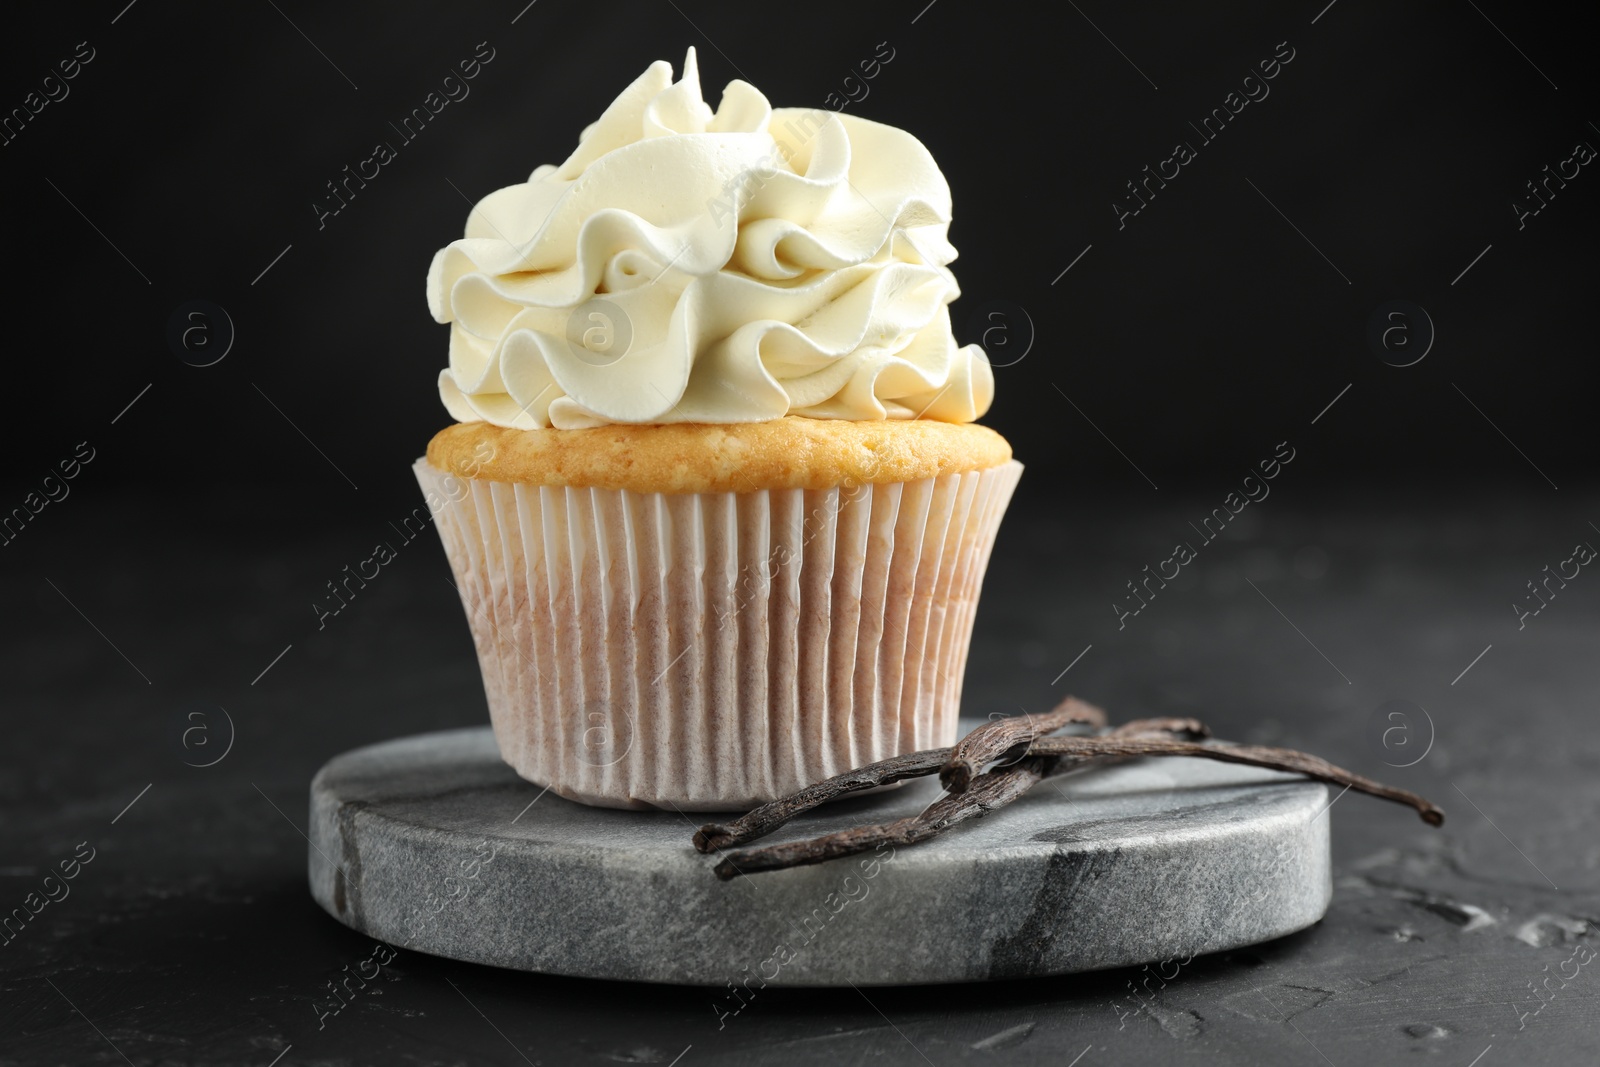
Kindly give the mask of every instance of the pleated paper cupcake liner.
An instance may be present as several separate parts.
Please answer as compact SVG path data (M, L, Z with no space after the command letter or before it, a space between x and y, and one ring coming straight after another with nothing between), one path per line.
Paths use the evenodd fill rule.
M663 494L523 485L456 477L419 460L414 468L435 518L474 637L498 750L519 775L570 799L601 806L726 810L751 807L850 768L906 752L954 743L966 657L981 581L1003 512L1022 471L1021 463L906 483L744 493Z

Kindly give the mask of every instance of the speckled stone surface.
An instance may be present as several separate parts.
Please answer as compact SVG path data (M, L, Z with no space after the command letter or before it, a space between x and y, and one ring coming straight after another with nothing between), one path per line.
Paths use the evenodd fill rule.
M393 945L450 958L547 973L700 985L877 985L953 982L1059 974L1186 957L1264 941L1305 928L1323 916L1331 897L1327 789L1294 776L1194 759L1151 759L1080 771L1041 784L1015 805L923 845L722 883L710 872L715 860L692 850L689 838L703 816L588 809L524 782L499 760L488 727L419 735L361 748L330 760L311 785L309 876L313 898L342 923ZM922 780L902 788L839 802L790 824L773 841L911 814L939 795L936 781Z

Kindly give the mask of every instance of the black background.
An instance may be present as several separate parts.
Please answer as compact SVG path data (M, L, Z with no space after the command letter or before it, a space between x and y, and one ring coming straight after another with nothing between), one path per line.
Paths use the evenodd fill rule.
M1526 183L1598 137L1585 112L1592 75L1579 34L1507 10L1495 20L1540 65L1537 70L1470 4L1337 5L1319 20L1272 4L1052 11L942 1L915 21L921 4L816 5L777 14L758 4L597 5L541 0L512 26L516 5L346 4L275 11L271 5L137 4L111 26L118 5L34 7L11 31L3 104L12 108L84 39L97 57L11 144L1 148L12 293L8 477L26 486L85 437L104 444L93 482L143 484L154 463L194 484L293 483L297 501L317 513L410 494L409 462L447 419L434 391L448 333L427 315L422 282L432 252L460 234L469 203L569 154L580 132L647 63L697 47L708 98L741 71L778 106L822 106L883 40L896 52L851 112L911 130L930 147L954 190L958 338L975 341L988 310L1012 307L998 369L993 424L1030 467L1028 496L1222 484L1303 428L1347 383L1353 386L1306 451L1317 475L1412 486L1540 485L1541 478L1484 419L1486 415L1556 483L1589 474L1591 196L1587 168L1520 232L1511 204ZM483 40L497 57L348 207L320 228L312 204L347 164L352 166ZM182 364L165 341L169 316L190 298L225 307L238 335L224 362L202 370ZM1426 307L1438 339L1419 365L1386 367L1365 341L1370 313L1397 298ZM1296 57L1210 145L1190 130L1284 40ZM1184 138L1200 156L1120 231L1112 203ZM285 420L286 415L363 491L359 498ZM137 415L108 422L149 382Z
M113 0L7 12L0 113L8 113L84 40L96 57L0 154L8 290L2 516L86 441L96 457L1 550L0 910L14 907L55 859L89 838L103 858L0 955L0 1063L178 1063L366 1063L673 1062L874 1062L1038 1062L1214 1063L1393 1062L1427 1049L1443 1064L1583 1062L1594 1057L1594 977L1519 1030L1514 1007L1600 915L1597 599L1587 572L1522 628L1527 583L1596 536L1591 166L1520 230L1511 202L1580 141L1600 146L1590 39L1575 14L1494 4L995 5L953 0L789 6L689 3L211 4ZM1262 947L1204 958L1126 1027L1113 1010L1135 972L943 989L781 993L722 1035L703 992L519 975L406 955L386 996L322 1033L309 1006L323 980L370 947L311 903L305 888L304 791L319 765L357 744L486 720L481 679L441 549L422 538L322 631L311 603L421 501L409 465L448 418L435 392L448 332L427 315L422 281L433 252L461 233L469 203L569 154L580 132L647 65L696 47L709 103L741 72L777 106L822 106L882 41L896 52L850 112L909 129L928 145L954 191L958 339L976 340L989 310L1007 314L991 414L1028 468L991 564L966 679L964 712L1040 710L1068 686L1114 715L1201 715L1225 738L1298 746L1439 800L1451 813L1443 831L1354 796L1334 808L1335 904L1317 927ZM1126 586L1286 440L1297 458L1146 613L1118 627ZM496 58L348 207L319 230L312 202L483 41ZM1295 60L1123 230L1111 204L1284 41ZM1400 299L1427 309L1438 338L1419 364L1388 366L1366 340L1373 310ZM194 368L168 345L173 312L192 299L224 307L237 333L224 360ZM1430 756L1403 770L1387 759L1371 717L1395 699L1429 710ZM197 770L181 739L194 709L231 714L238 740L223 763ZM466 1008L450 977L503 1033Z

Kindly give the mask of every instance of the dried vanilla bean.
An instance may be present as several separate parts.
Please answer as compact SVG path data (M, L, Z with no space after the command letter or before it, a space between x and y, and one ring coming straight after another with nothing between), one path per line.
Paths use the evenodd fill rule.
M764 804L729 824L706 824L697 831L692 841L697 850L706 854L750 841L774 832L794 817L841 796L951 768L957 752L978 750L976 762L987 763L1015 749L1018 759L1026 752L1025 745L1037 736L1055 731L1073 722L1100 728L1106 724L1104 711L1070 696L1045 716L1011 717L978 725L953 748L934 749L886 759L818 782L784 798Z
M1051 734L1074 722L1099 729L1107 724L1104 710L1068 695L1057 707L1044 715L1009 717L985 723L971 731L955 745L949 760L940 771L940 783L953 792L963 792L970 782L988 766L1015 749L1018 758L1026 751L1025 746L1037 738Z
M1198 719L1183 718L1160 717L1130 721L1113 729L1108 736L1117 737L1126 737L1146 735L1181 734L1197 740L1211 737L1210 728Z
M1249 765L1300 774L1319 781L1346 786L1370 795L1410 806L1429 824L1436 826L1443 824L1444 814L1442 810L1417 794L1390 787L1338 767L1324 760L1295 750L1251 745L1216 746L1156 738L1130 737L1058 737L1039 739L1030 749L1030 754L1066 756L1080 760L1111 756L1188 756Z
M798 792L760 806L730 824L705 824L694 834L693 845L699 852L708 853L758 838L773 832L798 815L843 795L934 773L944 765L952 752L952 748L939 748L893 757L852 770L806 787Z
M1068 696L1050 715L1022 719L1010 718L986 724L975 729L956 745L950 760L941 770L941 782L950 792L962 792L975 775L994 761L1014 762L1028 752L1026 745L1035 739L1051 734L1070 723L1081 723L1097 727L1105 726L1104 713L1098 708ZM1110 737L1158 737L1175 734L1194 739L1210 737L1210 728L1197 719L1161 717L1129 721L1113 729ZM999 743L1008 739L1014 741L1009 747Z
M1018 763L976 777L965 792L947 794L919 814L882 825L860 827L802 841L737 851L728 855L714 868L718 879L727 880L749 873L808 865L876 849L881 845L906 846L917 844L963 822L984 815L1015 800L1056 769L1062 761L1052 757L1027 756Z
M714 870L725 881L741 874L812 864L873 849L882 844L913 846L969 819L980 817L1017 799L1041 779L1094 760L1154 756L1188 756L1279 770L1346 787L1413 807L1431 825L1443 824L1443 811L1417 794L1383 785L1296 750L1250 745L1213 746L1180 739L1184 735L1202 738L1210 735L1205 723L1189 718L1155 718L1129 721L1103 736L1040 736L1074 721L1097 725L1104 721L1100 710L1070 698L1046 717L997 720L977 728L953 748L928 750L885 760L834 777L763 806L728 825L709 824L694 835L695 848L709 852L750 841L778 829L795 816L844 794L938 772L966 789L953 788L918 815L885 824L858 827L806 840L732 852ZM1014 755L1014 761L983 773L972 773L995 759Z

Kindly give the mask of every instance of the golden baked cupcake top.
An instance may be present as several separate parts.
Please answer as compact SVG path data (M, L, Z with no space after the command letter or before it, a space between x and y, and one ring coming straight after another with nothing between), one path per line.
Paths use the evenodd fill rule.
M670 493L741 492L781 489L824 489L852 485L904 482L999 466L1011 459L1011 447L998 433L984 426L923 420L874 421L822 420L787 416L764 422L725 424L613 425L582 429L508 429L485 422L455 424L438 433L427 446L427 460L434 468L463 477L524 484Z

